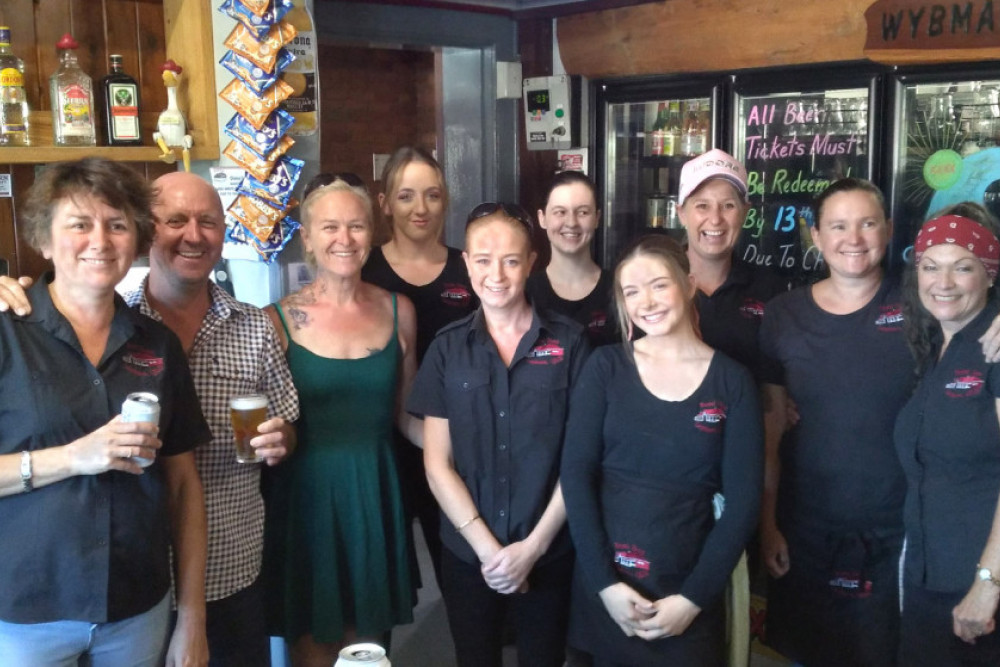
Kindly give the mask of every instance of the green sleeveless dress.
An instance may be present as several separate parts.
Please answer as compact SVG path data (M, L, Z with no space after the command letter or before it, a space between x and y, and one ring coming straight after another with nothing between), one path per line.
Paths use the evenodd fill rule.
M287 360L299 395L298 447L289 459L268 471L263 573L271 634L293 640L308 633L318 642L341 642L345 628L354 627L360 636L378 636L398 624L411 622L416 596L411 580L409 537L391 442L400 351L397 336L396 297L393 293L394 329L390 342L382 350L362 359L336 359L318 356L288 338ZM275 304L287 335L288 331L280 306Z

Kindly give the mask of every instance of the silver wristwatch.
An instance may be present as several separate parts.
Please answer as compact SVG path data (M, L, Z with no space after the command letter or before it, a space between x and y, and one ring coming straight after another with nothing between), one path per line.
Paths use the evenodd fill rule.
M1000 578L997 578L990 569L977 564L977 579L984 581L988 581L997 586L1000 587Z

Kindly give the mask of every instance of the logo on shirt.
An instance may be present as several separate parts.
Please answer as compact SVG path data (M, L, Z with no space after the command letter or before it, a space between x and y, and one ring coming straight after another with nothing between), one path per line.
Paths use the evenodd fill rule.
M164 368L164 362L162 357L157 356L153 351L131 344L127 344L122 359L125 369L134 375L144 377L154 377L160 375Z
M694 418L694 426L699 430L708 433L717 433L721 431L726 415L726 407L722 402L716 401L700 402L698 414Z
M441 301L450 306L465 306L469 304L471 299L471 295L467 288L461 284L451 283L446 283L443 290L440 295Z
M901 304L881 305L879 315L875 321L875 326L879 331L888 332L896 332L901 331L904 319Z
M739 309L740 314L745 318L750 319L762 319L765 311L764 303L757 299L750 297L746 297Z
M859 598L866 598L871 595L873 586L872 581L863 578L861 572L835 572L828 583L833 590L834 594L840 597Z
M528 363L539 365L554 365L563 361L565 356L565 350L557 339L549 338L542 338L527 354Z
M596 330L604 328L607 323L607 314L603 311L594 311L591 315L587 326L588 330Z
M957 398L969 398L977 396L981 393L985 385L985 381L981 372L977 370L959 369L955 371L955 379L945 384L945 393L948 397Z
M620 571L625 572L638 579L648 577L651 564L645 557L645 551L637 546L619 543L615 543L615 547L614 562Z

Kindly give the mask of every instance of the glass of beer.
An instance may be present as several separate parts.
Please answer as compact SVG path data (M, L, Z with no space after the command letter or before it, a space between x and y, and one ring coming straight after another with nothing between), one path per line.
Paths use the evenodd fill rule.
M268 403L267 397L262 395L234 396L230 402L230 413L236 448L236 458L239 463L253 463L262 462L262 458L258 457L254 449L250 444L250 440L259 434L258 429L259 425L267 419Z

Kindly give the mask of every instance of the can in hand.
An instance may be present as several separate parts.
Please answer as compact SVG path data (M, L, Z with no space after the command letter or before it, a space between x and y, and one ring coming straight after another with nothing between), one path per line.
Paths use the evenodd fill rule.
M372 643L358 643L343 648L340 652L334 667L392 667L384 649L379 645Z
M135 392L128 394L122 406L121 414L123 422L150 422L158 426L161 412L161 408L156 395L148 392ZM132 457L133 461L143 467L149 467L155 459L140 457Z

